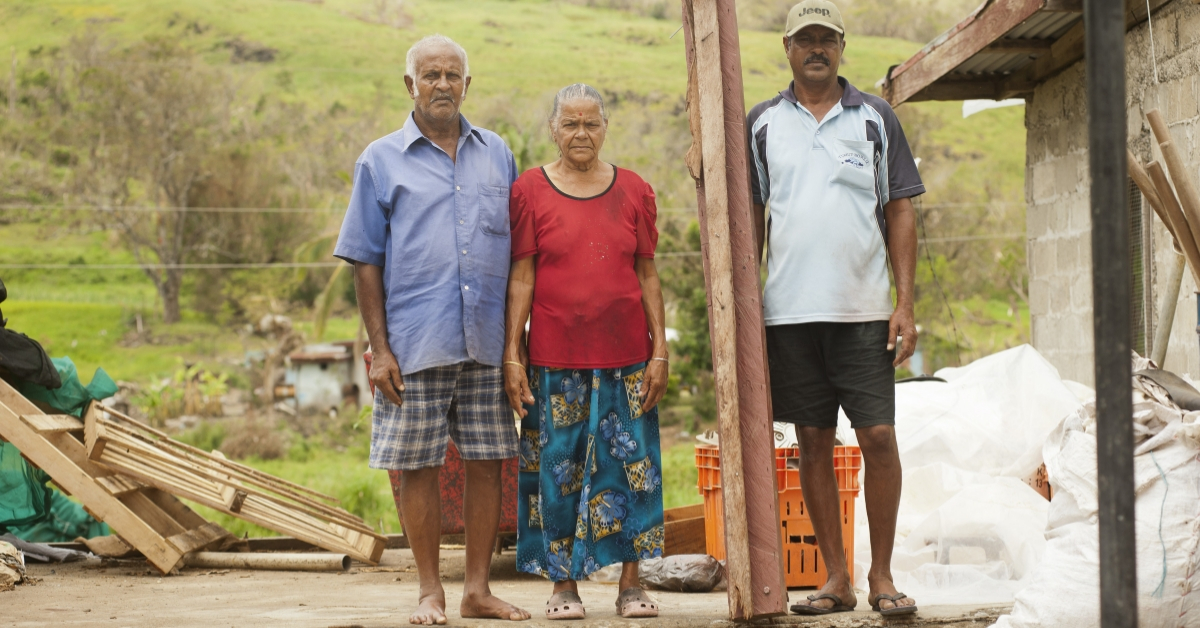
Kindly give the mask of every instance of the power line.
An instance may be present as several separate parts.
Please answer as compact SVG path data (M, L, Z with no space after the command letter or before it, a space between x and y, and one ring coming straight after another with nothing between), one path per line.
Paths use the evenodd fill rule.
M166 213L182 211L201 213L225 213L244 214L267 213L302 214L308 213L319 214L333 214L344 212L344 208L314 208L292 207L258 208L236 207L160 207L144 206L110 207L87 205L74 205L58 206L27 204L11 204L0 204L0 210L53 211L53 210L82 212L87 211L112 213L123 212L150 213ZM1014 203L948 203L944 204L925 204L925 209L938 209L1025 205ZM697 214L697 208L658 208L657 214Z
M141 206L119 207L106 207L83 205L57 206L10 204L1 204L0 210L42 210L51 211L55 210L79 212L88 211L107 213L129 212L140 213L167 213L184 211L195 213L231 213L238 214L283 213L299 214L306 213L320 213L331 214L344 211L344 209L330 208L326 209L314 208L251 208L229 207L157 207Z
M80 264L58 263L32 264L0 264L0 269L91 270L138 270L147 269L160 270L225 269L324 268L335 267L345 262L280 262L276 263L193 263L171 264Z

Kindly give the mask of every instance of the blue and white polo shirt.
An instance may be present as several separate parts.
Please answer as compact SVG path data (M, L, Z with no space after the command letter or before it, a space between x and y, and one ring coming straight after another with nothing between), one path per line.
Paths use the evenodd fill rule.
M891 200L925 193L912 153L894 111L882 98L861 92L839 76L844 95L820 122L794 98L793 84L773 98L755 106L748 115L747 126L752 159L751 184L754 203L768 205L768 276L764 292L764 315L767 326L813 322L863 322L889 319L893 310L888 273L884 206Z

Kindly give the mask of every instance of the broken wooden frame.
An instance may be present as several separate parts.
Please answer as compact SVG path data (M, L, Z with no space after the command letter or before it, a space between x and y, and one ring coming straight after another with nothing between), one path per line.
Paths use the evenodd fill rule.
M70 415L47 415L6 382L0 379L0 437L12 443L30 463L47 472L62 491L79 499L93 517L108 524L115 534L142 553L154 567L165 574L179 565L184 555L219 543L231 535L220 526L206 521L171 494L122 476L88 458L85 446L81 439L84 423Z
M218 453L209 453L171 439L165 434L110 408L93 404L85 415L85 444L89 459L156 488L337 553L342 553L371 564L377 564L387 544L387 539L369 528L359 517L322 501L337 501L330 497L226 459Z
M688 154L688 168L697 181L698 208L707 293L721 450L721 467L734 471L726 476L724 495L729 606L732 619L752 619L786 613L787 599L779 525L772 423L759 278L760 257L756 241L749 184L743 91L735 5L733 0L682 0L689 77L688 106L693 145Z

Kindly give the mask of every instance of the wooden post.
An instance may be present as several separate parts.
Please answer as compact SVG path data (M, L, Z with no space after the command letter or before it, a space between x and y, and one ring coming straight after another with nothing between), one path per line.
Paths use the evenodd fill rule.
M715 388L719 424L730 616L735 619L750 619L787 613L775 469L772 425L759 274L759 263L750 198L743 91L734 0L683 0L689 71L689 112L694 144L688 156L689 168L696 177L712 342Z

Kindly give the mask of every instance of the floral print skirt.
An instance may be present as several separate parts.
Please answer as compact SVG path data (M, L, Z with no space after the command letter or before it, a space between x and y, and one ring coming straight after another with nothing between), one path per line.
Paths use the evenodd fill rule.
M553 581L578 580L607 565L662 556L664 540L661 462L657 408L642 413L640 398L645 362L617 369L558 369L534 366L530 370L530 384L535 401L522 421L520 439L517 566L520 571L541 575Z

